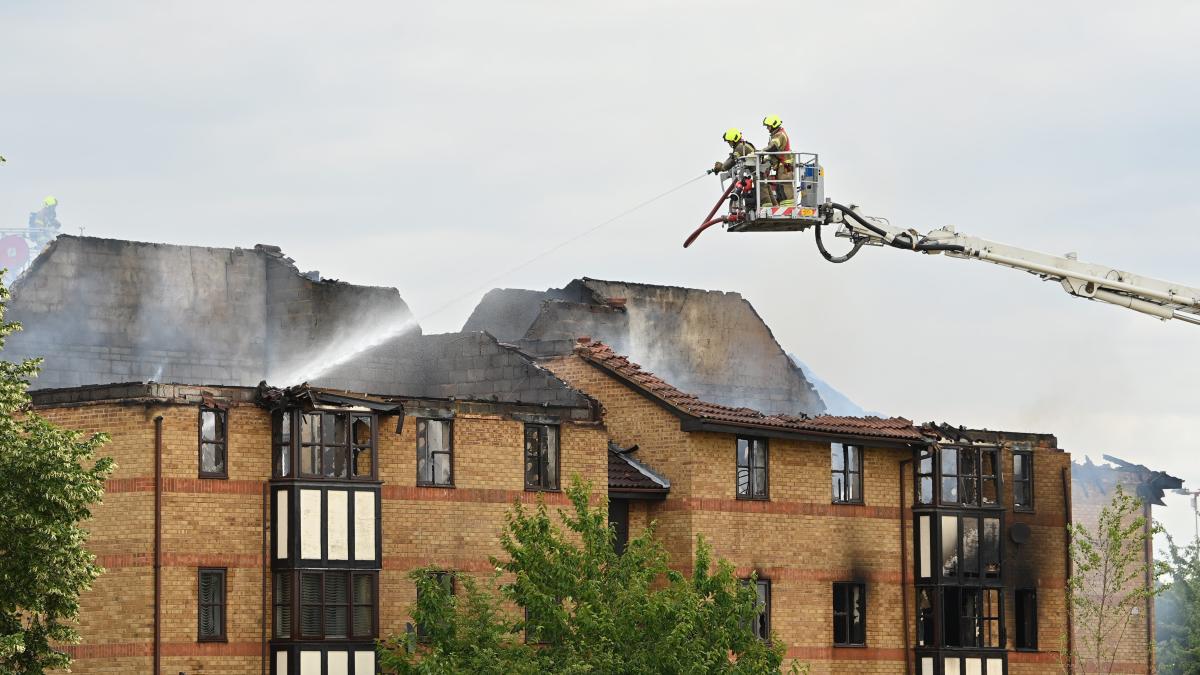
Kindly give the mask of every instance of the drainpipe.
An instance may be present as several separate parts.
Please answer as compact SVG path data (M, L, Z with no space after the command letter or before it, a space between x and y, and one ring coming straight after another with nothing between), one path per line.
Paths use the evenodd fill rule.
M1070 549L1071 541L1070 533L1073 525L1072 510L1072 500L1070 486L1070 480L1068 474L1069 468L1064 467L1061 472L1064 509L1064 517L1068 531L1067 544L1064 549L1064 561L1068 585L1073 574L1073 564ZM1068 605L1066 613L1067 645L1067 675L1074 675L1074 656L1073 607ZM1069 595L1067 600L1070 604Z
M162 547L161 509L162 501L162 459L163 415L154 418L155 428L155 465L154 510L153 569L154 584L153 609L153 672L157 675L161 672L161 605L162 585L161 581Z
M268 577L269 578L268 568L270 553L268 529L270 525L270 506L269 501L270 487L269 483L264 483L262 500L263 508L262 550L263 556L263 562L261 589L261 637L262 643L261 658L261 675L266 675L269 656L268 652L267 631L268 620L267 613L267 595L269 591Z
M1143 500L1145 541L1145 552L1146 566L1144 571L1147 594L1145 601L1145 616L1147 647L1146 653L1147 667L1147 673L1155 673L1154 662L1155 645L1153 639L1153 596L1149 594L1153 591L1151 569L1153 560L1152 523L1152 514L1151 503L1147 500Z
M912 464L912 458L902 460L899 464L899 492L900 514L900 543L901 547L900 570L900 585L902 601L902 629L904 644L904 659L906 675L911 675L910 656L908 590L906 583L907 571L907 532L905 512L905 492L904 481L906 465Z

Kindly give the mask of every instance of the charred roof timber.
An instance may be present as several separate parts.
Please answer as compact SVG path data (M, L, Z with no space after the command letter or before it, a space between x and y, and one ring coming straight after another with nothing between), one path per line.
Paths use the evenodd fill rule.
M1092 463L1090 458L1086 458L1084 463L1073 463L1072 468L1072 476L1074 481L1086 490L1092 490L1106 495L1118 484L1134 491L1137 496L1148 504L1166 506L1162 499L1166 490L1180 490L1184 483L1183 479L1105 454L1103 458L1113 466Z

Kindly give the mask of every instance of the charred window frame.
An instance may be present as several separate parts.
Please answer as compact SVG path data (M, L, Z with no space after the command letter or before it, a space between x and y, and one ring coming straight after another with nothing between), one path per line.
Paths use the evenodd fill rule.
M736 437L736 495L738 499L755 499L764 500L769 499L769 448L766 438Z
M941 580L953 583L1001 583L1001 520L999 516L959 515L941 514L940 519L941 562L940 570Z
M226 642L227 590L226 586L227 576L227 568L199 568L197 577L198 623L197 642Z
M199 477L226 479L228 475L228 442L227 411L218 408L201 407L199 411L198 439Z
M1015 591L1015 647L1020 650L1038 650L1037 634L1037 594L1036 589L1028 588L1022 588Z
M862 446L837 443L831 443L832 490L832 499L834 503L840 503L859 504L863 503L862 477Z
M417 419L416 447L417 467L417 484L421 486L442 487L453 487L453 425L452 420L425 418Z
M1002 588L957 587L949 586L943 589L943 646L950 647L983 648L998 649L1003 647L1002 622Z
M274 412L273 417L272 439L273 447L273 477L288 478L352 480L373 480L377 473L377 421L372 413L290 409Z
M428 572L426 576L432 579L445 590L448 595L455 596L456 588L456 580L454 572L450 571L435 571ZM419 642L428 642L429 638L427 630L422 624L418 623L416 626L417 637ZM422 592L418 586L417 593L417 598L420 603Z
M1013 451L1013 495L1014 509L1020 511L1034 511L1033 471L1033 453L1029 451Z
M944 446L939 451L940 456L938 464L940 476L939 503L946 505L1000 507L1000 479L998 457L998 449L994 447L972 447ZM917 472L920 478L922 467L919 463ZM918 502L920 499L924 496L918 491Z
M866 646L867 609L865 584L860 583L838 582L833 584L833 642L835 646Z
M757 611L749 626L755 637L763 641L769 641L771 632L771 583L770 579L756 577L739 579L740 584L747 587L752 587L755 592L755 604Z
M279 572L274 575L274 596L272 602L275 612L273 623L273 636L280 639L325 640L329 641L374 639L378 631L378 572L341 570L302 570L295 572Z
M934 504L934 485L935 477L934 454L933 450L926 448L919 452L917 460L917 479L914 486L916 492L915 499L917 504L925 505Z
M560 443L560 427L556 425L526 424L524 435L524 484L526 490L537 491L559 491Z

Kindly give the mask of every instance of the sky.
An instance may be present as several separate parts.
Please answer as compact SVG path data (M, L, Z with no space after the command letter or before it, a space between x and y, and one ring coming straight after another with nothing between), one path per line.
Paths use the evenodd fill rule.
M738 291L754 304L784 347L868 410L975 427L1051 433L1077 458L1110 454L1174 474L1199 489L1200 328L1071 298L1053 283L981 263L869 248L844 266L825 263L807 234L728 234L712 229L686 252L680 245L720 195L715 177L698 180L584 237L576 236L646 200L698 177L727 151L719 136L734 125L761 146L763 115L782 116L795 149L820 153L828 196L921 232L948 224L973 235L1200 287L1200 170L1199 3L1083 2L605 2L138 2L72 3L8 0L0 4L0 156L0 227L20 227L46 194L56 196L67 233L213 247L277 244L303 268L351 282L396 287L430 333L458 330L481 294L493 286L545 289L581 276ZM1186 497L1171 496L1156 514L1179 539L1192 537L1193 516Z

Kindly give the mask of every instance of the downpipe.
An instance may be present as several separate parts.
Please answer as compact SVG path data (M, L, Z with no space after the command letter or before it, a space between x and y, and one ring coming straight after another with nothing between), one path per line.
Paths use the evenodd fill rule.
M162 555L162 529L161 525L162 505L162 459L163 437L163 415L154 418L155 428L154 444L155 462L154 513L153 561L153 579L154 583L153 604L153 671L156 675L161 672L161 639Z

